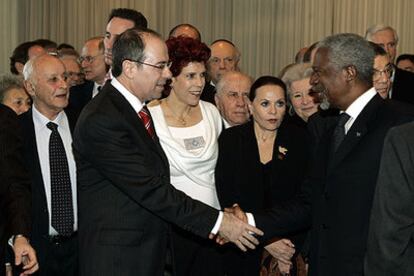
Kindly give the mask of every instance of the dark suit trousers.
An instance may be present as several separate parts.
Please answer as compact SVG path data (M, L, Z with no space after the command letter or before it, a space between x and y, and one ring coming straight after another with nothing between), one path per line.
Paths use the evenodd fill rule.
M172 254L174 274L176 276L190 276L194 275L201 276L219 276L224 275L222 268L222 260L223 258L219 246L215 244L212 240L207 239L203 239L190 233L176 227L173 227L172 234Z

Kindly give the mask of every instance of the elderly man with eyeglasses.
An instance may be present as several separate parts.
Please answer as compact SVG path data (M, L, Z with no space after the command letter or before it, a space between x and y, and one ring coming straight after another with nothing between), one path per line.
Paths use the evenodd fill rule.
M85 75L86 82L81 85L72 87L70 92L69 105L74 108L80 110L94 97L98 94L105 82L105 77L108 71L109 67L105 62L104 55L104 49L103 36L99 37L94 37L87 40L82 49L81 55L78 60Z

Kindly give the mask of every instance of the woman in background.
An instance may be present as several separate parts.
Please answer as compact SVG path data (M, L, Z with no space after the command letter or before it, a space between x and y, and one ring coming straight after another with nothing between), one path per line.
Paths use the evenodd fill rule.
M18 77L8 75L4 75L0 77L0 103L1 103L9 107L15 111L17 115L19 115L27 111L31 106L31 100L29 96L25 90L21 79Z

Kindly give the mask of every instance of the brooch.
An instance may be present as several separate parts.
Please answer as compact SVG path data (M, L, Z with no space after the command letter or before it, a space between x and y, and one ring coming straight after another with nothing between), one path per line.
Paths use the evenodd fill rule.
M279 150L278 158L279 160L283 160L285 158L288 151L289 150L284 147L280 146L279 145L278 152Z

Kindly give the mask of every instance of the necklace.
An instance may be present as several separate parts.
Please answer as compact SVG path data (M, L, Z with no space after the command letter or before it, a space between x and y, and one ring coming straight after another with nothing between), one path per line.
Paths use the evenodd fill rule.
M165 104L174 116L174 119L182 126L186 126L187 124L186 117L188 117L190 111L190 107L185 114L184 114L180 116L176 113L174 111L167 102L167 100L164 100Z

